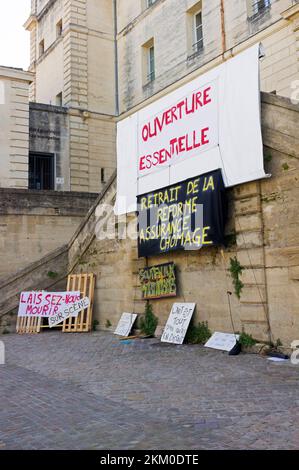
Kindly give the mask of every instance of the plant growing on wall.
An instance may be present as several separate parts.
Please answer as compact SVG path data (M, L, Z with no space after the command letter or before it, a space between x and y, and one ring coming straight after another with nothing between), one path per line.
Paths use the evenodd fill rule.
M255 345L258 342L252 337L253 336L244 332L246 331L243 330L239 338L239 342L243 347L248 348L249 348Z
M208 326L208 322L201 322L196 326L192 324L191 324L188 329L186 336L186 342L190 344L205 344L211 336L212 334Z
M152 304L148 303L147 301L145 308L145 312L144 316L141 320L140 324L140 328L142 333L148 336L153 336L157 327L158 323L158 319L153 313L153 309Z
M97 331L97 326L99 325L99 321L97 319L93 319L92 324L92 331Z
M58 273L57 272L49 271L48 271L47 275L50 279L54 279L58 277Z
M236 257L232 258L230 258L230 269L229 269L233 282L235 292L236 296L240 299L242 290L244 286L244 285L240 279L240 275L241 276L244 269Z

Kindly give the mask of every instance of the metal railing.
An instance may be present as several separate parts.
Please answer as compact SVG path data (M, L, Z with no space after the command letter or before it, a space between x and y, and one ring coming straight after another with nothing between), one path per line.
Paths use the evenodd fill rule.
M251 17L255 18L260 16L264 14L265 12L271 8L271 0L256 0L252 2L252 13Z
M155 80L155 71L150 72L147 76L147 83L149 83Z
M201 52L203 49L204 41L202 37L201 39L197 41L197 42L192 45L192 51L194 54L197 53Z

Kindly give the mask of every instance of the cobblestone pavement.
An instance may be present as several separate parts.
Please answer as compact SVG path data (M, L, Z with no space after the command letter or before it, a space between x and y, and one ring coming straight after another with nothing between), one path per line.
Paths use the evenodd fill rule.
M1 337L6 346L6 366L0 366L0 449L223 449L299 449L299 367L287 364L271 363L264 358L252 355L231 356L197 346L175 346L162 344L155 340L137 340L127 344L121 343L118 338L108 333L81 334L67 334L49 332L34 336L7 335Z

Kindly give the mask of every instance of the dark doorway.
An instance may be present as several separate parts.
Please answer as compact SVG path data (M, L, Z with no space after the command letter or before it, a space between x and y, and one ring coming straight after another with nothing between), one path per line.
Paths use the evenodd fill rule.
M29 189L44 190L54 190L54 154L30 153L29 156Z

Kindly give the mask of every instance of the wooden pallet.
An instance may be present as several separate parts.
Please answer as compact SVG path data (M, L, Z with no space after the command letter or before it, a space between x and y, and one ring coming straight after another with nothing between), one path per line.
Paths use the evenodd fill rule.
M35 334L40 333L41 325L41 318L39 317L31 317L27 316L29 317L19 317L17 318L16 331L18 334Z
M90 301L90 305L87 309L80 311L77 317L70 317L64 321L62 327L62 331L66 333L69 332L87 332L91 331L92 323L92 316L94 296L95 278L95 274L74 274L68 276L67 287L67 291L80 291L81 298L88 297Z

